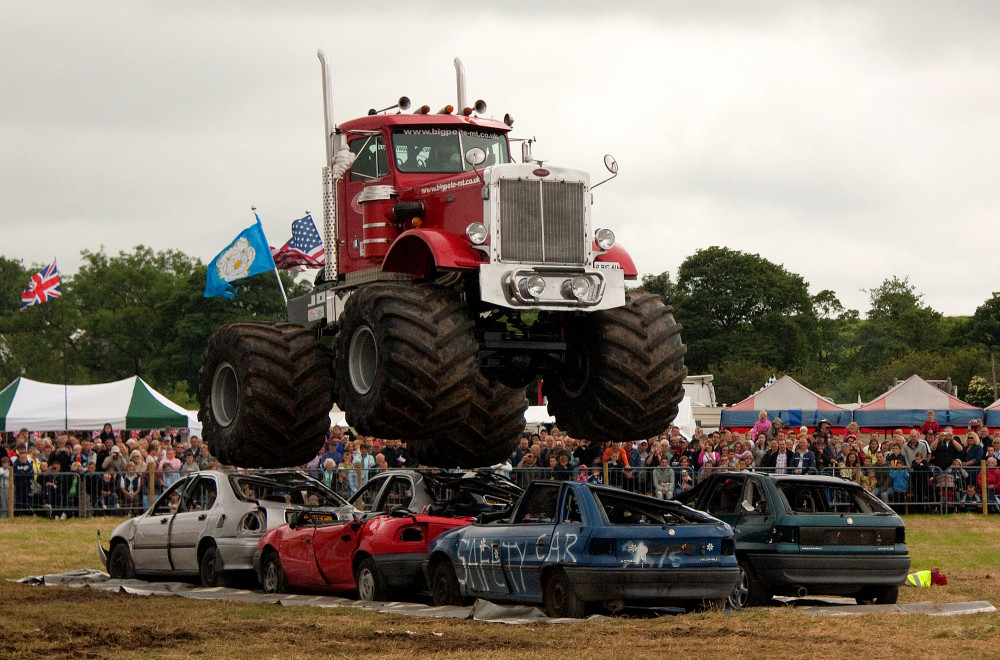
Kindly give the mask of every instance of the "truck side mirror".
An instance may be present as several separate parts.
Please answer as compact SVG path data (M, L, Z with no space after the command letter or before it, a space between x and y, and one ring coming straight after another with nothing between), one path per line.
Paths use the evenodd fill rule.
M465 155L465 161L474 167L474 168L482 164L486 159L486 152L481 148L475 147L468 150Z
M591 190L592 190L616 177L618 173L618 166L614 157L607 153L604 157L604 163L606 168L611 174L611 176L591 186Z

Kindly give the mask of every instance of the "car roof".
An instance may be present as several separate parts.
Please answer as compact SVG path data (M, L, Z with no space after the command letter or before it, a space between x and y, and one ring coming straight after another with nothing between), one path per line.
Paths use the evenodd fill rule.
M846 485L854 485L860 487L858 483L833 476L815 475L779 474L758 472L742 471L734 471L730 472L719 472L714 474L722 476L745 476L752 475L758 478L768 479L776 483L801 482L843 486Z

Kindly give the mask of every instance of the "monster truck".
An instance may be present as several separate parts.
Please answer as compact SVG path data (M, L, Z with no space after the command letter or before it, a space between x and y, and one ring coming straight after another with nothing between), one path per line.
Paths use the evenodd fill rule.
M338 125L333 120L330 66L322 50L326 153L324 177L324 265L311 292L288 302L288 323L241 323L221 327L211 338L204 354L199 387L200 418L208 445L224 464L275 467L301 464L314 456L330 426L328 413L336 402L358 433L406 439L411 456L428 465L471 467L499 463L510 455L523 428L527 386L542 377L550 411L564 431L577 438L637 439L659 433L669 425L683 396L684 348L672 309L654 294L626 289L625 281L637 279L637 269L610 229L593 227L591 209L593 185L587 172L552 166L531 157L532 140L521 141L521 163L511 158L509 133L514 121L484 118L485 102L466 107L464 69L457 58L458 104L433 113L427 105L411 110L409 100ZM604 162L614 178L618 164L608 155Z

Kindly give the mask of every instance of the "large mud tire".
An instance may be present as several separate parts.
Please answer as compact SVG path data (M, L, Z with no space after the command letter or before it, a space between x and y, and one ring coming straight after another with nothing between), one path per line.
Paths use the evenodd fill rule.
M473 395L468 415L455 430L429 438L410 441L407 447L408 451L420 464L430 467L451 468L455 467L468 468L490 466L502 463L512 456L525 426L524 412L529 408L524 388L510 388L498 383L490 383L481 373L477 373L474 380Z
M199 419L203 425L203 434L213 455L223 464L245 467L279 468L300 465L315 457L330 427L329 413L334 403L334 384L329 353L316 338L313 331L294 324L241 323L222 326L211 337L202 359L199 388Z
M683 359L686 349L681 339L681 326L675 322L672 308L664 304L660 296L639 290L626 291L626 304L622 307L580 316L567 329L567 364L545 383L549 412L556 417L559 427L573 437L596 440L606 438L619 440L647 438L665 431L676 415L678 407L684 396L683 381L687 374Z
M385 438L417 439L430 437L456 428L468 414L473 391L472 380L476 373L473 323L468 308L455 289L425 283L395 282L377 282L360 287L348 300L340 317L336 345L336 372L340 407L346 414L348 423L360 433Z

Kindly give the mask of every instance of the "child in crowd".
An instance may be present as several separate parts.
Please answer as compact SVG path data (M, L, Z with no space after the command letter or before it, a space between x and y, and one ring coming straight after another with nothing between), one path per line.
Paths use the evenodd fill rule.
M970 483L966 488L964 493L960 497L959 502L962 511L974 513L982 512L982 500L975 485Z

